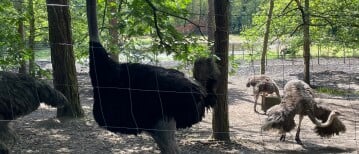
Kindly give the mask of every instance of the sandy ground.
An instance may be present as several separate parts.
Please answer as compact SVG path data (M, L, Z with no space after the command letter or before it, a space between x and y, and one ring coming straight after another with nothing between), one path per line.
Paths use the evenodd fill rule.
M212 116L210 110L204 120L191 128L177 131L177 137L178 143L183 153L203 154L234 153L359 153L358 143L359 137L358 115L359 107L359 59L346 59L346 63L341 59L321 59L319 66L314 60L311 68L313 73L311 77L313 85L330 87L347 91L347 96L332 96L323 94L319 96L331 108L341 111L345 116L341 118L347 129L346 133L330 138L322 138L316 135L313 131L314 126L307 117L304 119L301 131L301 138L304 146L297 145L294 140L295 130L288 134L286 142L280 142L278 132L262 132L260 128L266 116L255 114L253 110L253 102L252 89L245 86L246 79L250 76L258 73L258 62L242 63L236 74L230 76L228 86L230 134L231 142L224 142L207 140L212 131ZM18 141L12 148L12 153L73 153L90 154L101 153L105 154L114 153L161 153L152 139L146 133L137 136L129 135L115 134L99 128L92 118L92 91L88 74L82 73L78 77L81 103L85 113L85 118L61 122L55 118L56 109L43 105L36 111L13 122L13 128L17 131ZM301 72L303 68L301 60L288 61L284 60L273 60L268 62L267 72L278 84L281 91L286 82L291 79L302 78Z

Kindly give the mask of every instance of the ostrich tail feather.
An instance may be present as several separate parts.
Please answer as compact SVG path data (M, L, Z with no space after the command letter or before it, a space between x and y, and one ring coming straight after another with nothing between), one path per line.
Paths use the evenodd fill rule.
M340 132L343 133L346 131L346 127L345 126L338 118L334 118L333 122L327 127L320 127L316 126L315 129L314 129L317 134L322 137L328 137L328 138L333 136L335 135L339 135Z
M339 118L335 117L330 125L326 127L322 127L316 126L314 130L319 136L324 137L331 137L335 135L339 135L340 132L344 133L346 130L346 129L345 125L341 122ZM320 105L317 105L315 109L315 114L316 118L322 120L324 123L327 120L331 112L332 111L328 108Z
M37 90L40 101L46 104L47 105L51 105L49 106L60 108L66 106L64 105L69 103L66 97L59 91L53 88L48 84L43 81L37 81Z
M279 104L270 108L267 112L268 117L266 119L263 125L262 126L262 130L267 131L272 129L276 129L281 131L288 132L295 128L295 124L294 119L295 113L293 109L291 108L286 107L285 104Z

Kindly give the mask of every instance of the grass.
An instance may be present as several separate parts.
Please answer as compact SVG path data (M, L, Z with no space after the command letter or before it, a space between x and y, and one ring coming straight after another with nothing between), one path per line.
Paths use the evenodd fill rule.
M359 53L354 49L342 47L334 46L336 45L328 46L321 46L319 49L318 45L315 45L311 46L311 55L315 57L318 57L319 54L319 57L340 57L338 58L347 57L358 57L359 55Z
M320 87L315 89L320 93L321 93L337 96L345 96L349 93L353 93L354 92L350 91L339 89L327 87Z
M318 50L318 45L312 45L311 48L311 55L313 58L320 57L333 57L337 58L346 57L359 57L359 53L355 49L351 49L337 46L333 45L325 46L321 46L320 51L319 53ZM232 51L241 51L246 50L248 51L245 55L239 54L238 55L234 55L234 59L250 61L251 60L259 60L261 57L261 47L257 46L255 47L253 55L250 54L245 44L243 42L244 38L238 35L230 35L229 38L230 38L230 42L234 42L229 45L229 56L232 57ZM50 49L39 49L41 50L36 50L35 55L37 59L50 59ZM268 60L281 58L278 55L278 51L270 50L268 50L267 57ZM147 37L139 37L138 40L139 40L144 44L151 44L148 42L151 42L151 38ZM302 57L303 53L300 47L296 53L295 55L286 55L287 59L293 56L298 57ZM157 58L163 58L161 56Z

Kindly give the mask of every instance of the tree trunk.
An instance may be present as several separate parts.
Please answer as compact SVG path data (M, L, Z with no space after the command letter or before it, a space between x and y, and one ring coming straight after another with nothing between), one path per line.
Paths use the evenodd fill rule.
M215 39L215 13L214 4L214 0L208 0L208 12L207 27L208 43L210 48L209 48L212 54L213 52L214 54L214 47L213 43Z
M76 75L75 60L73 51L72 40L71 23L70 16L69 7L61 7L57 6L47 5L48 18L49 28L49 36L51 47L51 58L53 70L54 81L54 85L56 89L60 91L66 96L70 103L70 104L61 109L57 109L57 117L65 117L74 118L83 116L83 111L80 104L78 89L78 85ZM67 0L47 0L46 3L51 4L69 5Z
M305 0L305 5L304 10L305 14L304 19L303 36L304 42L303 50L304 62L305 67L304 68L304 80L309 86L310 84L310 28L309 30L310 25L310 21L309 4L309 0Z
M217 62L221 72L219 82L219 86L217 90L218 97L216 106L214 107L213 112L212 124L213 130L213 138L217 140L230 141L229 132L228 106L227 89L228 91L228 56L229 34L229 0L214 0L215 12L215 21L216 25L215 38L215 54L221 59Z
M304 9L299 0L296 0L297 5L300 10L302 15L303 25L303 48L304 66L304 80L309 86L310 84L310 31L309 29L310 25L310 21L309 4L309 0L305 0L304 2L305 4Z
M35 42L35 15L33 6L33 0L28 0L28 5L29 19L30 17L29 24L29 37L28 44L29 44L28 48L30 52L29 67L29 69L30 75L35 76L35 54L34 50Z
M118 21L116 16L117 14L116 4L116 0L109 0L108 3L108 8L110 16L109 19L109 26L110 44L112 50L110 50L110 57L114 60L118 62L119 61L118 54L119 39L118 26ZM111 5L114 4L116 5Z
M266 61L266 57L268 48L268 42L269 38L270 28L272 17L274 5L274 0L270 0L269 3L270 1L270 6L269 8L268 15L266 23L266 27L264 37L263 45L263 49L261 57L261 74L265 74L265 70L266 64L265 66Z
M18 72L22 74L27 74L27 70L26 59L24 58L25 48L25 38L24 23L22 18L19 18L18 21L18 31L21 42L18 47L17 50L17 51L21 57L20 58L20 67ZM15 8L21 17L23 14L23 0L18 0L20 1L14 1L13 3Z

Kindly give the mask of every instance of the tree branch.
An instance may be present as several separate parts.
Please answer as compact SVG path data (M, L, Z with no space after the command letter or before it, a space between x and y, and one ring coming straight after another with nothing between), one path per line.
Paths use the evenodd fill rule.
M301 5L299 0L295 0L297 4L298 8L300 11L302 15L301 15L303 23L305 23L305 13L302 5Z
M283 10L282 12L284 12L288 7L289 9L289 7L294 0L291 0L286 6Z
M295 28L295 30L289 35L292 36L305 24L301 24L299 25Z
M150 6L154 11L157 11L167 15L175 17L186 21L190 23L196 27L199 31L202 36L205 37L201 29L201 27L205 27L206 26L201 26L188 19L184 17L179 16L175 14L164 11L159 9L155 7L153 3L149 0L145 0Z
M164 45L165 47L169 47L169 45L163 41L163 39L162 34L158 25L157 17L157 13L158 9L149 1L151 0L144 0L148 3L152 10L153 14L154 22L157 36L158 36L160 40L160 44Z
M285 12L286 10L287 9L288 9L291 4L294 0L291 0L282 11L282 15L284 11ZM292 11L290 10L288 11L286 12L288 12ZM293 10L293 9L292 8L292 10ZM287 13L285 13L285 14L286 14Z
M327 18L329 17L326 17L319 15L314 14L311 16L316 17L324 19L327 23L330 23L328 24L332 27L334 25L332 21ZM315 24L310 24L313 25Z

